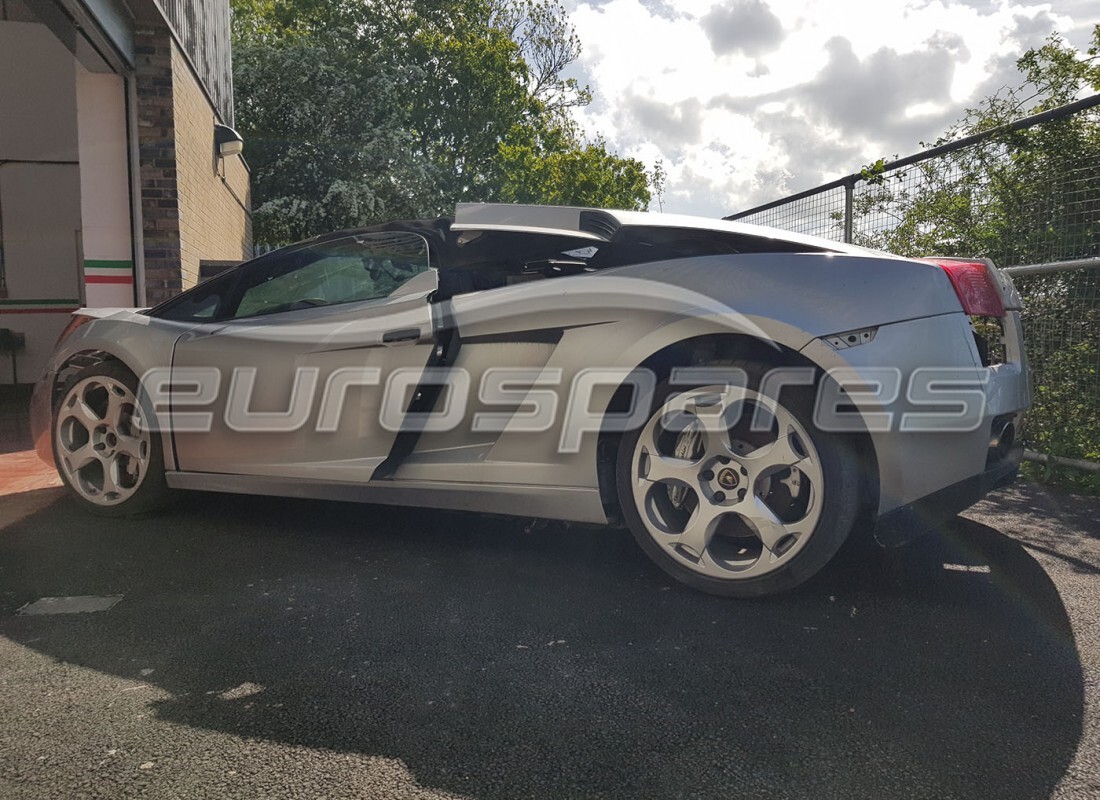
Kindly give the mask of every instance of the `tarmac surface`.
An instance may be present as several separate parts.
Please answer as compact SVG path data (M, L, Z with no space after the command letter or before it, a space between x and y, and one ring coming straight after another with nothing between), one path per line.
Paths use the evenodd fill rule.
M26 430L24 393L0 395L0 798L643 798L1100 798L1100 498L1079 498L1024 483L995 495L913 546L887 553L849 551L803 587L777 598L747 602L705 597L673 583L648 561L625 531L546 527L525 533L525 521L416 509L185 493L170 511L147 519L106 520L85 514L63 496L56 473L34 457Z
M53 488L27 488L10 452L0 458L11 491L0 499L0 798L401 798L440 797L1097 798L1100 790L1100 499L1064 496L1027 483L1001 493L911 547L886 555L848 554L802 588L777 598L747 602L710 598L674 584L651 564L624 531L569 529L556 524L525 534L522 520L413 509L201 494L184 495L171 511L152 518L110 521L88 516ZM76 598L107 611L21 615L20 609L43 598Z

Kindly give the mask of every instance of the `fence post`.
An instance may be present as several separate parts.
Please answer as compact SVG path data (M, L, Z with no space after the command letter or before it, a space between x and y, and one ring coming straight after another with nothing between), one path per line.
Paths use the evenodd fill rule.
M845 183L844 235L843 242L851 244L853 239L854 191L855 179L848 179Z

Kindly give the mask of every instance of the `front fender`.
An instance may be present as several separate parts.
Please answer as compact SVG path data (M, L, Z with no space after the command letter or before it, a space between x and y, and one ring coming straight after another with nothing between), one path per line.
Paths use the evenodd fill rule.
M181 334L195 327L149 317L131 310L118 310L107 316L96 318L73 331L54 351L33 391L30 409L30 428L37 455L45 462L54 464L51 430L53 422L55 391L59 380L64 379L64 371L73 359L83 354L95 354L99 357L117 360L139 378L152 368L171 366L174 344ZM163 434L166 467L172 468L175 459L170 435Z

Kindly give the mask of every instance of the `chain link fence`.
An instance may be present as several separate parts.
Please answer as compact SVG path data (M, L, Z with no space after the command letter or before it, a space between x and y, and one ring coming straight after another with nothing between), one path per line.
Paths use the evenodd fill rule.
M727 217L847 242L908 256L931 255L988 257L1011 274L1023 298L1026 345L1034 376L1035 401L1026 426L1026 441L1043 477L1079 488L1100 489L1100 111L1100 94L1080 101L889 162L882 161L833 182Z
M1100 260L1093 259L1079 267L1066 262L1048 264L1041 268L1018 267L1009 269L1024 301L1023 320L1026 346L1034 378L1034 404L1025 427L1027 446L1048 458L1037 459L1047 476L1081 488L1100 488L1100 401ZM1093 475L1058 474L1058 465L1078 467Z

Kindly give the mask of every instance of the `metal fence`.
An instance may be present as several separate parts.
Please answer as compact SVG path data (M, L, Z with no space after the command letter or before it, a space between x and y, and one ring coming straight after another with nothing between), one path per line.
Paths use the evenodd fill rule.
M988 256L1012 275L1025 301L1026 346L1034 373L1035 403L1027 425L1027 442L1036 452L1030 457L1044 465L1079 466L1087 472L1078 474L1056 473L1069 483L1100 490L1100 475L1086 474L1100 468L1100 163L1100 95L887 162L881 162L827 184L727 217L853 243L904 255Z
M257 243L253 245L252 254L254 258L264 255L278 249L285 245L266 243Z

